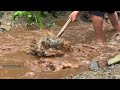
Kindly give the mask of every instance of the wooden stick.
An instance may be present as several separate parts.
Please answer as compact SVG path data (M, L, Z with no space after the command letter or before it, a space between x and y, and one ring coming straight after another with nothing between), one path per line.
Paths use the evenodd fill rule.
M56 37L57 38L61 36L68 25L71 21L70 17L65 24L59 32Z

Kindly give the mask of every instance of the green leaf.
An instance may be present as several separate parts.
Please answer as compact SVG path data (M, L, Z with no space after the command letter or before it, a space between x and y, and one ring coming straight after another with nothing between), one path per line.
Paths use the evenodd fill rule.
M26 11L19 11L19 17L21 17L25 15L26 15Z
M31 18L32 18L32 15L29 15L26 17Z

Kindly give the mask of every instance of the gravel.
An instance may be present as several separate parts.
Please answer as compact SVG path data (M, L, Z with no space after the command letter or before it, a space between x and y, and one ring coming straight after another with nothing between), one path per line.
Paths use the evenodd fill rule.
M120 79L120 64L115 64L117 65L113 65L108 67L104 69L99 69L96 71L86 71L78 74L74 76L66 77L64 78L67 79Z

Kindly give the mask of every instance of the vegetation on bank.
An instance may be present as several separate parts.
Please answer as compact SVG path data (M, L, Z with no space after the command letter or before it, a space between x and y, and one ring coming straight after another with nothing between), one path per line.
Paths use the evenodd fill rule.
M27 21L27 25L29 25L36 24L40 29L44 29L45 27L45 25L43 23L43 19L42 18L47 16L48 14L48 12L47 11L41 12L43 11L17 11L13 13L13 19L15 20L17 18L25 17L26 21Z
M62 13L60 13L64 11L10 11L12 12L13 21L14 20L24 18L26 21L27 26L33 25L37 25L40 30L42 29L46 29L48 27L52 26L54 22L52 20L50 16L50 15L56 18L59 16L62 16ZM90 16L88 12L86 11L83 12L83 10L80 15L80 19L83 21L91 21L90 18ZM7 11L0 11L0 16L1 18L4 14L4 12L9 12ZM108 18L105 14L105 19L107 19ZM64 12L65 15L65 12L71 12L69 11L65 11ZM120 12L118 10L118 16ZM47 21L48 22L45 22L45 18Z

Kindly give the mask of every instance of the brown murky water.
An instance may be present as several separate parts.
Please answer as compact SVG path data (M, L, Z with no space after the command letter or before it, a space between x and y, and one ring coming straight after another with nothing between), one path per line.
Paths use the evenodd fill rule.
M55 60L59 62L64 61L62 62L67 61L70 63L80 64L80 67L78 68L63 68L59 70L54 72L49 70L47 71L43 69L37 67L38 63L36 65L32 66L30 62L39 62L43 59L47 59L45 58L36 57L34 56L26 53L26 52L29 48L30 42L35 39L41 36L41 33L38 29L34 30L34 28L30 29L21 28L17 28L14 30L8 32L0 33L0 74L0 78L21 78L19 79L25 78L30 79L28 78L39 79L46 79L50 78L54 79L58 78L62 78L66 76L69 76L77 74L81 72L89 69L87 65L88 64L83 65L79 62L84 61L89 61L100 54L99 51L94 48L90 47L89 45L93 43L95 39L94 30L93 32L92 26L90 23L86 23L80 24L77 22L74 23L71 23L66 30L62 37L66 40L70 42L74 49L74 52L70 53L67 53L62 57L46 58L49 60L55 61ZM106 37L107 39L113 35L114 31L111 30L111 31L106 32ZM56 23L61 27L64 25L65 21L60 21ZM52 31L54 32L52 33L57 34L60 29L60 28L56 29ZM84 46L83 44L87 44L89 46Z

